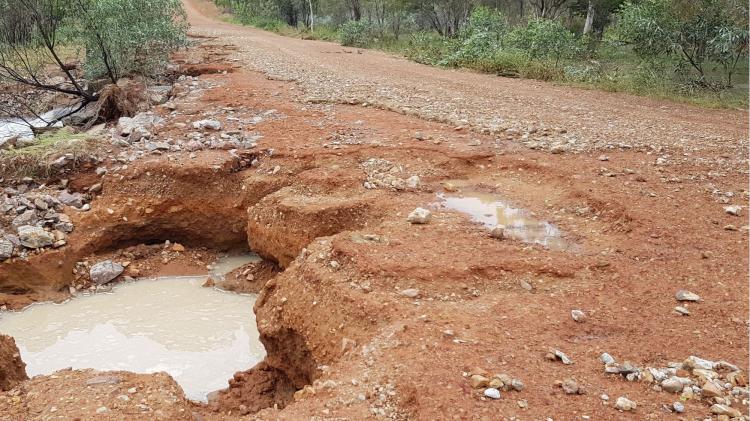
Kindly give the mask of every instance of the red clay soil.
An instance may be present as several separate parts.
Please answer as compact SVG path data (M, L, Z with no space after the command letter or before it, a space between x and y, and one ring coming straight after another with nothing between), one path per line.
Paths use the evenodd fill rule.
M25 369L25 364L21 359L19 351L12 337L5 335L0 335L0 391L6 391L11 389L21 382L28 379Z
M641 367L662 367L693 355L714 361L725 360L748 372L748 233L745 207L741 217L725 214L723 198L744 206L748 200L746 168L724 158L736 145L705 151L700 160L675 160L668 165L656 165L652 152L614 149L605 153L555 154L529 150L490 136L368 107L298 103L298 87L238 68L231 73L203 75L199 79L217 83L196 103L184 104L157 136L185 136L184 125L202 111L244 107L237 117L248 118L254 111L273 110L282 117L258 122L258 166L244 168L226 151L199 152L190 160L186 153L155 156L131 164L122 179L106 176L102 194L88 213L79 215L69 247L31 260L0 265L0 283L6 304L20 296L31 301L67 290L76 261L138 244L174 241L190 248L228 249L244 243L285 270L264 284L254 309L268 357L258 368L239 374L211 405L185 404L175 385L159 377L127 375L121 384L141 384L156 393L163 386L176 396L176 404L162 414L179 419L194 411L194 419L420 419L605 419L702 419L710 415L710 400L686 400L684 416L666 410L680 395L654 390L654 384L606 374L598 356L603 352ZM493 194L558 226L572 246L555 251L513 240L498 240L463 214L433 206L446 182ZM124 387L110 386L95 404L84 376L71 371L58 378L40 377L0 396L0 414L8 419L45 419L39 411L54 404L68 418L93 419L98 405L107 407L109 419L137 419L141 413L115 404ZM367 161L373 157L394 164L385 171L400 178L421 177L417 188L366 189ZM506 374L523 382L522 390L502 391L501 399L491 401L471 386L471 374ZM675 293L682 288L700 295L701 301L687 304L690 316L675 313ZM417 206L432 209L432 220L426 225L410 225L406 216ZM616 411L613 401L625 395L639 405L633 412ZM556 383L573 378L586 394L567 395ZM564 352L574 363L570 365L544 358L551 348ZM583 310L588 318L583 323L571 319L571 309ZM88 399L84 410L78 402L57 399L68 395ZM45 259L59 259L61 264L43 265ZM681 156L682 150L664 150L672 156ZM221 51L221 42L204 41Z

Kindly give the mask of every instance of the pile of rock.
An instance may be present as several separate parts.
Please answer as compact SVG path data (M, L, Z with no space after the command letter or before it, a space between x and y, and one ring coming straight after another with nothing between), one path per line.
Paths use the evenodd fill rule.
M506 374L499 374L489 375L487 371L480 368L476 368L470 373L464 373L464 376L468 378L472 388L482 390L484 397L492 399L501 399L501 391L507 392L514 391L522 391L525 386L521 380L512 377Z
M165 123L161 117L148 112L138 114L133 117L122 117L120 118L113 134L113 144L123 146L129 146L137 142L149 140L152 136L152 131Z
M406 174L403 166L395 164L385 159L375 158L369 158L361 164L368 178L364 181L364 187L368 189L387 188L395 190L414 190L418 188L420 184L420 180L419 176Z
M0 262L15 256L24 256L28 250L36 250L48 247L58 248L67 244L67 236L75 229L70 219L63 211L65 205L83 209L88 206L85 197L78 193L72 194L64 190L55 197L53 192L42 189L34 189L30 180L25 183L19 184L14 187L6 187L0 195L0 217L6 230L0 230Z
M662 368L644 367L639 367L630 362L617 363L611 355L605 353L600 357L604 365L605 373L622 376L629 381L639 381L650 384L654 390L676 394L680 394L680 401L699 400L710 406L710 412L722 419L740 418L747 409L750 402L750 391L745 373L738 367L730 363L723 361L716 362L693 356L688 357L684 362L673 362ZM677 402L668 406L669 411L682 412L685 406Z
M128 162L139 158L145 154L157 154L165 152L179 152L183 151L192 152L211 149L216 150L234 150L255 148L262 137L257 133L240 130L222 130L224 126L221 121L214 119L206 119L194 121L191 126L196 130L188 132L185 138L175 139L171 138L157 139L153 132L165 123L164 119L150 113L141 113L132 118L124 117L119 120L117 127L112 133L114 145L135 149L128 154Z

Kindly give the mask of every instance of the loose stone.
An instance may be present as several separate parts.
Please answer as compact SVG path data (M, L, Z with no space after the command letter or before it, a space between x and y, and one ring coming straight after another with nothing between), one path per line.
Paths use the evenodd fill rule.
M477 374L471 376L470 381L472 387L476 389L477 388L484 388L488 386L489 384L489 380L487 377Z
M719 416L723 415L727 416L731 418L738 418L742 416L741 412L738 410L729 406L720 404L713 404L710 409L711 413Z
M494 388L486 388L483 395L491 399L500 399L501 395L499 390Z
M742 210L741 206L733 205L731 206L725 206L724 209L725 213L735 216L740 216Z
M553 355L563 363L563 364L568 365L573 364L573 361L565 354L561 351L557 349L553 350Z
M581 389L578 384L574 379L568 378L562 382L561 386L564 392L567 394L575 395L576 394L581 394Z
M206 129L213 130L217 131L222 129L222 123L216 120L207 119L205 120L201 120L193 122L193 128L198 129Z
M505 238L505 234L506 228L504 225L496 225L491 229L490 233L490 237L501 240Z
M622 397L618 397L615 404L615 408L622 411L631 411L636 409L637 408L637 404L633 401L625 397L621 396Z
M411 288L409 289L401 290L400 295L410 298L415 298L419 297L420 293L420 290L415 288Z
M52 234L39 227L25 225L18 228L18 235L22 245L28 248L37 249L49 246L53 244L55 240Z
M573 309L572 311L571 309L571 317L572 317L574 321L581 323L585 321L586 319L586 314L582 311L577 309Z
M676 294L675 295L676 300L679 301L696 302L700 300L700 297L696 294L687 290L678 290Z
M417 208L409 214L407 218L407 221L413 224L426 224L430 222L432 213L428 210L423 208Z
M676 312L682 315L690 315L690 313L688 309L682 306L678 306L673 309L676 311Z
M672 393L677 393L683 391L683 385L681 381L675 377L671 377L662 381L661 386L663 390Z
M91 280L98 285L102 285L111 281L121 274L124 270L123 266L110 260L106 260L98 263L91 267L90 272Z

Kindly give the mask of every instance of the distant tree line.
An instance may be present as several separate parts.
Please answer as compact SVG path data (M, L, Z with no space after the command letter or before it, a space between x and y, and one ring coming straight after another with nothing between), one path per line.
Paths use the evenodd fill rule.
M748 4L746 0L214 0L218 4L242 22L266 29L323 39L336 40L346 46L381 48L400 53L418 62L435 65L470 68L499 75L590 84L610 89L650 95L673 96L690 99L730 91L744 107L747 102L747 93L732 89L738 80L747 81L748 31Z
M384 32L389 30L395 34L402 32L406 25L411 30L433 30L445 37L456 37L468 22L472 11L479 7L487 7L499 11L513 22L519 22L532 18L563 19L580 28L583 33L602 33L604 28L610 21L610 17L625 0L216 0L217 4L225 7L234 13L267 18L276 18L291 26L310 26L316 18L327 24L337 26L350 21L366 21Z

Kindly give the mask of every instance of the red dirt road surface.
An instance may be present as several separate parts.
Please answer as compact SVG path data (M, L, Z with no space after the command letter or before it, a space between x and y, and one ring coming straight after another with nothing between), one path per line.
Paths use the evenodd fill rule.
M53 252L65 269L87 256L118 256L116 248L169 239L191 248L223 249L244 242L271 263L263 272L255 313L268 357L260 366L239 374L206 406L173 396L163 414L188 414L204 420L256 419L535 420L703 419L747 415L748 325L747 112L734 110L712 110L629 96L422 66L378 52L355 50L328 43L291 39L221 21L215 8L202 0L185 1L197 44L175 56L175 62L200 74L191 88L198 98L174 96L174 111L156 107L167 123L154 136L185 139L193 121L208 117L221 120L225 130L251 130L260 136L250 165L227 151L171 151L145 157L110 176L89 212L73 218L77 228L65 249ZM0 395L0 419L42 419L50 399L33 398L34 393L52 393L61 398L88 392L60 386L85 384L86 370L52 378L38 378ZM524 211L525 231L508 227L502 240L467 214L445 206L440 198L478 198L472 204L500 202ZM21 267L40 266L32 283L13 275L11 264L0 266L0 278L33 301L64 288L72 280L53 276L58 260L40 257ZM123 419L142 410L114 401L115 389L88 406L110 409L95 419ZM138 390L172 385L166 378L120 375L124 385L138 384ZM432 212L427 224L411 223L407 218L418 206ZM559 233L560 248L523 241ZM699 295L698 301L677 301L680 289ZM59 399L60 414L74 400ZM72 177L84 187L90 175ZM682 402L684 413L675 412L673 402ZM20 298L6 293L6 304ZM601 362L606 352L615 362ZM487 219L485 207L475 216Z

